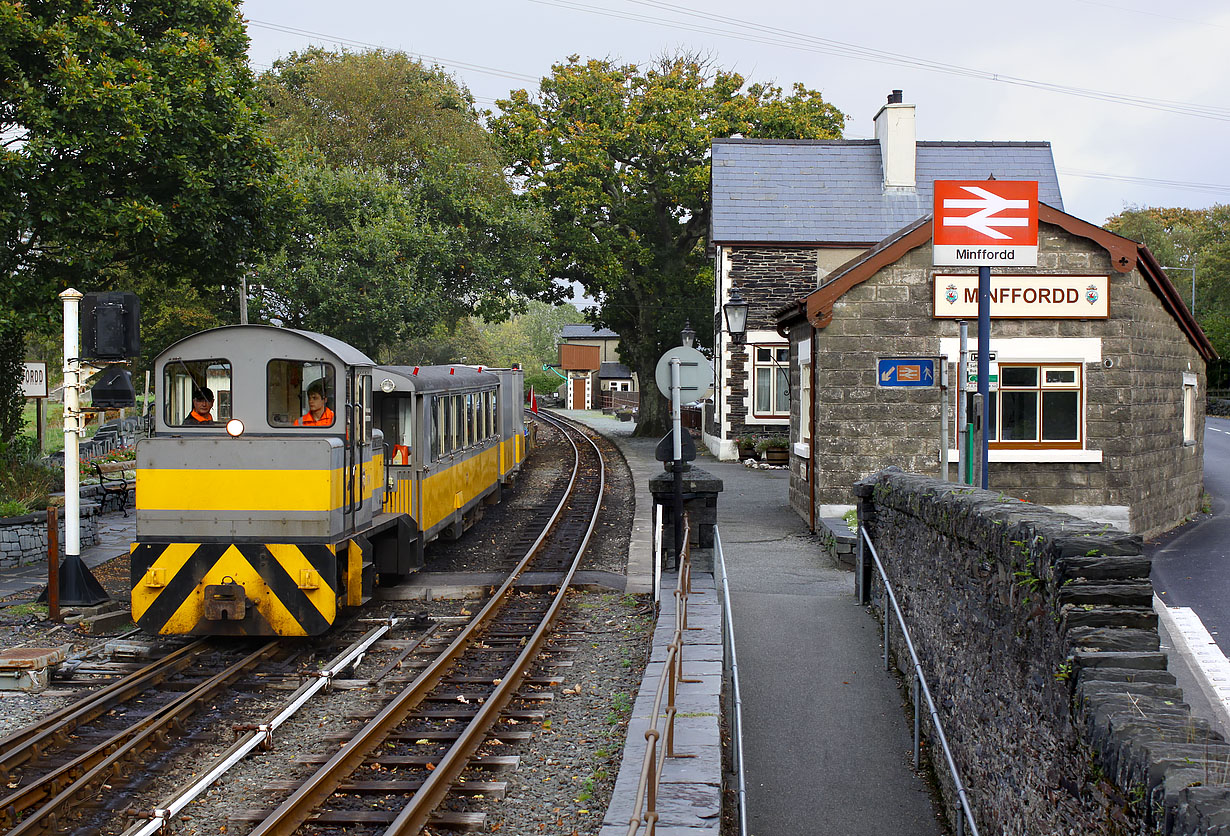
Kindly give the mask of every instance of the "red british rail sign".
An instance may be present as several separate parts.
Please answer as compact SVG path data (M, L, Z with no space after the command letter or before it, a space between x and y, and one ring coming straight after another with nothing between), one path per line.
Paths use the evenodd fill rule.
M976 181L938 181L934 181L933 265L941 266L1036 266L1038 210L1037 181L984 180Z

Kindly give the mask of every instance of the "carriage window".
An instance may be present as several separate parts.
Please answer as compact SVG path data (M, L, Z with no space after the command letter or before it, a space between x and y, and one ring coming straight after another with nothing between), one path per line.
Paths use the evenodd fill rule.
M451 399L447 397L442 397L438 399L439 411L442 417L441 428L442 426L442 452L446 454L453 452L455 448L453 428L453 411L451 407Z
M267 421L271 427L332 427L335 423L336 395L334 367L324 362L287 359L274 359L267 364Z
M414 416L413 411L414 399L410 397L399 397L385 400L382 428L386 436L385 441L386 449L390 451L392 464L409 465L413 454L414 436Z
M464 400L462 396L453 396L452 400L454 416L455 449L461 449L466 446L465 429Z
M205 359L201 360L173 360L164 367L163 393L164 397L164 419L170 427L221 427L233 416L231 399L232 375L230 361L223 359Z

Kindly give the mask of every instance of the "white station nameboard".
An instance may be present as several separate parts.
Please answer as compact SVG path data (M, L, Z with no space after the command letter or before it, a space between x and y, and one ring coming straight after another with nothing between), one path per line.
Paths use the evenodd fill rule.
M47 373L47 363L25 363L23 367L22 384L23 396L27 398L48 398Z
M1101 275L1069 276L992 273L990 290L990 318L1046 319L1105 319L1109 317L1109 277ZM934 275L934 318L974 319L978 314L978 276L969 274L938 274Z

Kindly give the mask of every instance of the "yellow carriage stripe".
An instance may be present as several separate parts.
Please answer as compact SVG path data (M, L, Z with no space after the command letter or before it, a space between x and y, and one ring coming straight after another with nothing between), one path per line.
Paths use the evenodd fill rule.
M142 510L180 510L186 508L201 511L222 511L238 509L268 511L305 511L328 510L341 504L341 470L209 470L139 469L136 474L136 491L138 507Z

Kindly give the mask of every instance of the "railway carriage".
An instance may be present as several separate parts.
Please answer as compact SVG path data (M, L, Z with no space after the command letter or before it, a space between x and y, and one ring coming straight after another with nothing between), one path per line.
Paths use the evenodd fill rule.
M157 393L153 432L137 444L136 541L131 552L132 612L138 626L150 633L209 635L313 635L332 625L340 607L362 605L377 582L391 583L423 566L425 544L438 536L458 536L517 472L527 452L519 369L485 371L466 366L381 367L349 345L323 334L250 324L203 331L174 344L155 359ZM192 420L193 395L213 393L212 422ZM309 392L323 393L327 405L320 417L310 410Z

